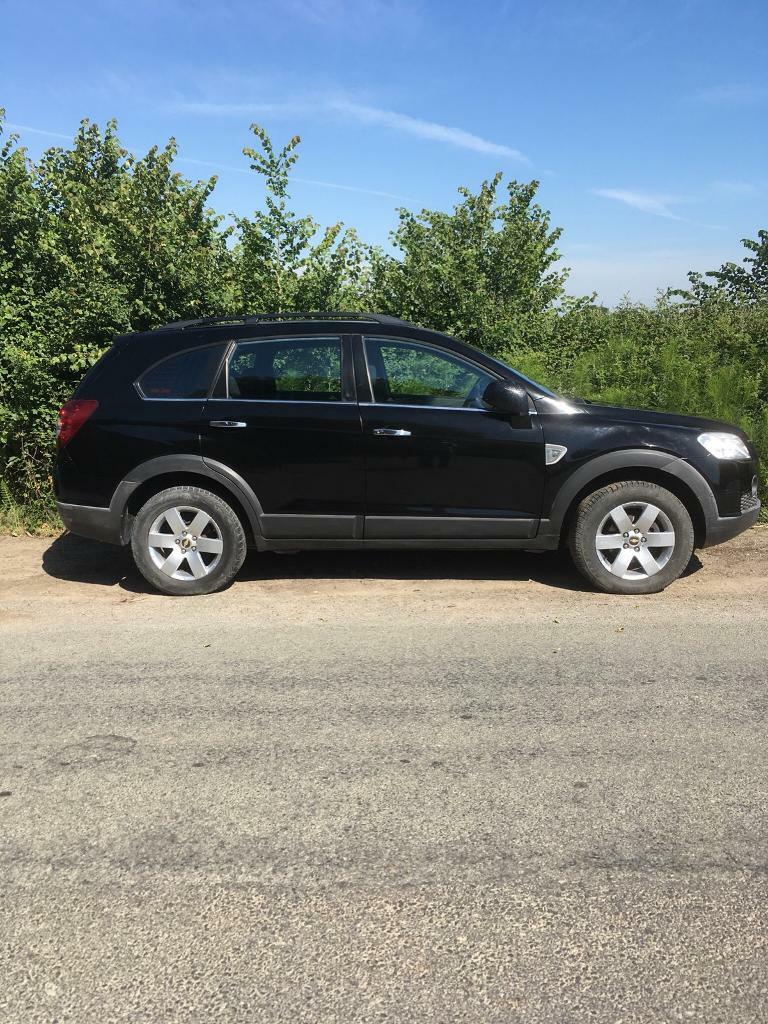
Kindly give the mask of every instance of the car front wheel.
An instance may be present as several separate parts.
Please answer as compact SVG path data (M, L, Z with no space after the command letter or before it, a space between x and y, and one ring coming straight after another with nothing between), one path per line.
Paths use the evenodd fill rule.
M146 580L156 589L163 593L177 596L207 594L224 588L232 581L243 563L246 551L246 540L242 524L233 509L218 495L198 487L180 486L166 489L154 495L140 508L133 525L131 544L135 563Z
M588 581L603 591L624 594L643 594L659 592L680 576L689 564L694 544L694 531L689 512L674 494L657 484L641 481L622 481L607 485L583 499L579 506L570 531L570 548L575 565Z

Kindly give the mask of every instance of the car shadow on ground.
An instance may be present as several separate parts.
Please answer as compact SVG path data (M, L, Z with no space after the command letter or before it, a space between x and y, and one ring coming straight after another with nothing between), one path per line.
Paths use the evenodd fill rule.
M437 550L336 551L283 554L250 552L234 583L279 580L361 579L405 580L531 581L556 589L588 592L592 590L576 571L566 552L554 552ZM133 593L154 593L134 566L130 550L85 539L65 532L53 541L43 554L42 569L48 576L65 581L106 586L118 586ZM684 575L690 575L702 567L695 554Z

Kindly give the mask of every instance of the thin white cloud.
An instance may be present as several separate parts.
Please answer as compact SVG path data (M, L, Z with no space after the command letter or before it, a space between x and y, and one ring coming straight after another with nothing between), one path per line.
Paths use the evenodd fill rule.
M296 176L291 176L290 180L310 185L344 191L358 193L410 203L416 201L408 197L405 197L385 191L370 189L364 187L314 179L310 179Z
M378 125L425 139L449 144L473 151L527 162L527 158L518 150L505 145L490 141L464 130L417 118L394 111L336 99L330 105L334 111L365 124Z
M246 167L230 165L212 161L201 160L201 159L177 156L177 162L184 163L216 170L245 174L249 174L253 173L250 169Z
M4 127L16 132L21 131L53 138L63 139L69 141L73 138L72 134L66 134L53 131L36 128L31 126L8 122L4 122Z
M653 194L621 189L601 189L592 189L593 194L619 202L646 213L668 219L679 221L685 220L670 208L669 204L679 200L672 196Z
M415 202L412 199L382 190L371 189L360 186L290 175L290 180L298 183L336 190L361 194L403 202ZM176 159L182 163L223 171L249 175L253 174L252 170L248 168L180 156Z
M761 84L751 84L741 83L708 87L693 94L692 99L698 102L716 105L748 105L762 102L768 99L768 86Z
M507 158L522 162L529 162L526 156L518 150L507 145L494 142L460 128L453 127L387 109L355 103L345 99L309 100L296 99L282 102L236 102L180 101L171 103L168 109L174 112L193 114L210 117L280 117L311 113L329 114L369 125L376 125L424 139L448 144L471 151Z

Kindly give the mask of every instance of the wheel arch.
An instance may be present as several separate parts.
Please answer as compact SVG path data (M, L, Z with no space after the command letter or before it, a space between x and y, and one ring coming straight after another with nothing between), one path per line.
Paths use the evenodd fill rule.
M260 522L262 513L261 506L252 490L242 478L223 464L205 461L201 456L163 456L136 467L117 488L112 505L118 504L122 519L122 543L129 543L134 517L141 507L153 494L172 486L192 486L201 487L211 491L229 503L241 521L250 545L257 545L262 535Z
M705 543L709 523L718 517L717 508L714 497L704 477L690 464L665 452L625 450L598 457L583 466L569 477L554 499L550 516L542 533L556 539L558 546L564 542L578 506L585 497L601 487L624 480L640 480L664 487L676 496L685 505L693 523L696 548Z

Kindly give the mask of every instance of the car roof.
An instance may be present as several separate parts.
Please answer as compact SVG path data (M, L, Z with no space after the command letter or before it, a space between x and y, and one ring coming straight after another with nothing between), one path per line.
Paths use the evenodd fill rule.
M337 334L379 333L376 328L384 329L388 334L394 332L405 338L434 342L457 351L478 352L473 347L446 334L390 315L362 312L288 312L253 314L236 314L176 321L146 331L122 334L113 341L119 347L144 339L152 338L155 343L163 342L168 349L196 346L203 341L217 342L222 339L273 336L290 337L299 325L303 329L300 336L315 335L327 332Z

